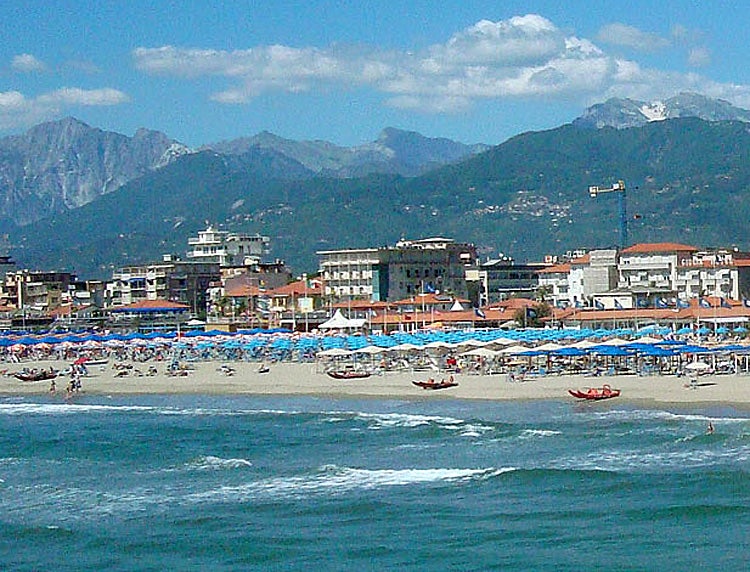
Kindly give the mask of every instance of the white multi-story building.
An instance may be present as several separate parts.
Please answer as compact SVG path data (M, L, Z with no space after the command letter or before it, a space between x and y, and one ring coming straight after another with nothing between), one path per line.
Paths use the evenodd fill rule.
M702 297L737 299L750 297L750 254L729 250L703 250L677 243L642 243L623 249L618 258L615 250L598 250L563 264L551 266L539 272L540 287L546 287L553 302L559 306L577 305L610 308L632 308L638 306L675 306L678 300L685 301Z
M595 250L572 259L568 262L548 267L539 271L539 286L547 291L551 302L558 307L577 306L588 305L594 295L608 291L616 285L616 250Z
M465 270L476 265L476 248L471 244L461 244L445 238L429 238L411 241L403 240L391 247L352 249L318 252L321 276L323 280L325 297L333 300L356 299L368 299L374 301L394 301L424 293L441 292L462 298L469 297Z
M220 279L219 265L215 262L193 261L174 261L165 256L165 260L160 263L123 267L113 272L112 280L106 284L106 296L109 306L123 306L144 300L152 300L163 299L188 304L193 312L204 310L206 305L206 292L210 284Z
M189 250L186 257L195 261L212 262L218 262L220 266L236 266L257 264L268 251L270 241L269 237L258 235L240 234L217 230L210 226L205 230L199 232L197 237L192 237L188 239Z
M693 256L699 249L687 245L676 243L644 243L631 246L621 251L618 266L618 288L626 290L658 291L667 293L676 289L678 269L691 264Z

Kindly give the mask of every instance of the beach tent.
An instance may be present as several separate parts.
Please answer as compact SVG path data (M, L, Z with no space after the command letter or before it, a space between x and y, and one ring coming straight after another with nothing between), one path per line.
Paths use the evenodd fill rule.
M366 319L348 319L342 314L340 309L337 309L333 316L328 320L317 327L322 330L328 330L333 329L342 330L359 329L363 327L366 322Z

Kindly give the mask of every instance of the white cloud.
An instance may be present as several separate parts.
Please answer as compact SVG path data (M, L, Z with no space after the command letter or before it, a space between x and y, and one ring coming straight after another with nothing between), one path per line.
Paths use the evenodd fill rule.
M101 106L116 105L129 101L127 95L115 89L107 88L88 90L77 88L63 88L32 98L28 98L18 91L0 92L0 129L7 129L30 126L58 115L75 106Z
M688 64L692 67L704 67L708 66L711 62L711 56L710 52L707 48L703 47L695 47L690 50L688 54Z
M136 48L132 53L136 67L145 73L178 77L199 81L208 76L227 79L226 89L209 95L216 103L243 104L262 94L277 92L293 93L334 88L343 89L367 86L384 94L386 105L439 113L467 109L475 100L530 97L596 99L615 93L620 96L659 97L667 89L674 91L716 89L716 85L701 76L641 67L637 61L619 58L607 53L591 40L567 33L542 16L530 14L496 22L483 20L456 33L446 41L414 52L383 51L370 47L293 47L273 45L233 51L169 46ZM696 34L680 27L673 28L671 40L621 24L612 24L602 29L598 37L610 44L635 47L641 50L656 50L684 41ZM709 53L695 49L691 58L694 65L706 65Z
M603 43L631 48L637 50L650 52L665 48L671 45L671 41L656 34L642 31L635 27L620 23L612 23L601 28L597 35L597 40ZM681 32L685 28L680 28Z
M11 67L16 71L27 73L46 71L46 65L33 55L24 53L14 56L11 63Z

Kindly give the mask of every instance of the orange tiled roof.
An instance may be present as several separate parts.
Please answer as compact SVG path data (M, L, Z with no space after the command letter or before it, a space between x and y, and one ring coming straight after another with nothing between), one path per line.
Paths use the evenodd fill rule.
M313 283L308 283L306 288L304 281L295 281L267 292L268 296L293 296L302 297L306 294L310 296L322 295L322 288L319 282Z
M698 248L691 246L678 243L665 242L663 243L644 243L636 244L627 248L622 251L623 254L658 253L681 252L695 252L699 250Z
M256 285L239 284L226 290L226 296L231 298L240 297L256 297L266 293L265 289L263 289Z
M590 262L590 254L586 254L580 257L576 258L575 258L570 261L570 264L574 265L583 264L589 264Z
M155 300L142 300L128 305L122 306L116 309L121 311L136 310L152 310L157 311L162 309L169 310L189 309L188 305L178 303L161 299Z
M571 269L571 263L565 263L563 264L559 264L538 270L538 274L565 273L569 273Z
M457 300L461 303L465 303L467 304L471 301L463 299L456 299L452 297L433 293L427 293L423 294L419 294L413 297L400 300L393 302L396 306L401 306L422 305L424 302L424 305L453 304Z

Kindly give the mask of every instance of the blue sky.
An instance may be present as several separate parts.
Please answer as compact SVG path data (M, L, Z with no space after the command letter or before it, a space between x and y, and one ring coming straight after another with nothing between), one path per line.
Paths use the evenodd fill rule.
M551 128L573 120L589 105L616 95L651 101L691 90L750 109L749 33L750 7L720 0L710 2L580 1L366 1L344 0L199 2L166 0L114 2L7 0L0 4L3 38L0 47L0 136L21 132L39 122L71 115L97 127L130 135L139 127L155 129L192 146L268 131L294 139L323 139L347 146L373 141L383 127L391 126L468 142L499 143L519 132Z

